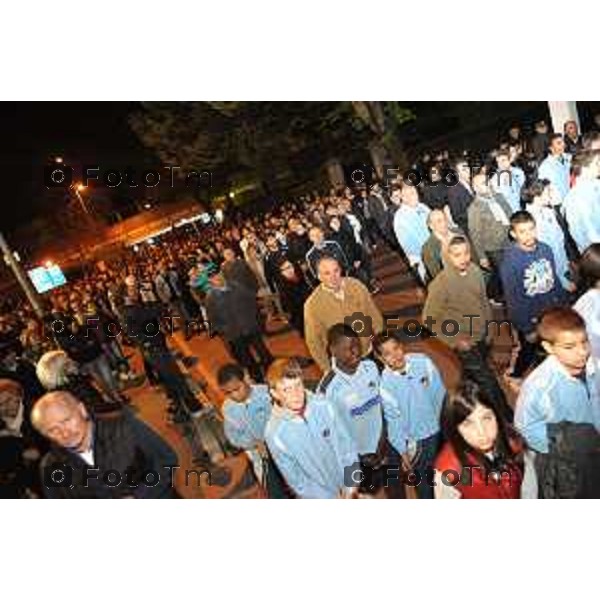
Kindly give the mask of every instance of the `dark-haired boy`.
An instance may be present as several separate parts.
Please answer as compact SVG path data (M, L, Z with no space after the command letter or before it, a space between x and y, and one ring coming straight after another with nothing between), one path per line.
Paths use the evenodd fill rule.
M524 381L516 404L515 424L535 456L541 497L561 497L567 495L574 496L588 494L590 487L595 488L597 497L599 482L598 459L600 444L598 433L600 429L600 375L590 355L590 347L584 321L576 311L569 307L554 307L545 312L540 320L538 331L541 342L549 356ZM552 476L550 471L556 472L559 476Z
M245 451L250 460L258 482L266 482L267 491L271 498L277 498L286 497L277 472L273 470L265 444L265 430L272 411L271 397L267 386L253 383L242 367L236 364L230 363L220 368L217 377L218 385L226 398L223 404L222 409L224 420L224 432L231 445Z
M400 457L390 450L384 433L382 401L380 393L380 373L374 361L362 358L361 347L357 333L347 324L339 323L328 329L328 347L331 358L332 369L322 380L318 389L334 407L344 427L349 431L356 446L362 466L365 470L365 480L360 490L366 494L376 494L383 487L390 485L388 493L398 497L402 497L400 484ZM384 482L385 468L390 466L388 479Z
M566 301L566 296L556 271L554 255L550 246L538 240L535 219L528 211L518 211L510 217L510 234L514 242L505 250L500 270L509 319L518 332L520 347L519 353L509 377L518 381L535 361L537 348L535 328L538 317L546 309Z
M405 456L413 472L418 475L417 492L420 499L434 499L433 488L427 484L427 470L433 471L433 465L441 442L440 425L440 414L446 391L441 375L433 362L427 355L420 353L406 353L403 343L393 333L389 337L379 333L373 340L373 347L375 354L386 365L381 375L380 390L388 438L391 444L398 453Z

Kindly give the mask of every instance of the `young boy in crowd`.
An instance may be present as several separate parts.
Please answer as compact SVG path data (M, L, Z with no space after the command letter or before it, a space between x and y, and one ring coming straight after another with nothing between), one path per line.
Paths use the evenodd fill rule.
M281 477L274 467L268 453L265 443L265 430L272 411L271 397L267 386L253 383L246 372L239 365L231 363L221 367L217 375L218 384L226 399L222 408L224 419L224 431L228 440L234 447L242 449L246 452L250 460L257 479L265 488L270 498L287 498Z
M404 497L403 487L400 483L400 457L388 444L384 431L382 401L380 394L380 373L374 361L361 358L361 348L357 333L348 324L338 323L328 330L328 349L331 356L331 370L322 380L319 386L319 390L335 408L344 426L350 433L356 446L364 472L364 478L360 491L365 495L378 495L384 487L389 497Z
M359 454L364 455L376 453L380 445L383 431L383 414L379 392L380 376L378 368L372 360L362 358L360 345L357 333L347 324L339 323L331 327L328 332L328 347L331 358L331 370L324 377L319 385L319 392L324 394L339 414L346 428L354 438Z
M543 348L549 355L524 381L516 404L515 425L524 437L529 447L536 453L549 453L548 425L565 422L579 424L590 424L600 430L600 386L599 375L590 356L590 347L584 322L577 312L569 307L556 307L548 310L541 316L538 331Z
M500 267L500 271L507 307L509 319L518 332L520 347L512 372L507 375L513 383L518 385L523 375L535 363L537 350L536 335L536 321L545 309L566 302L566 295L556 271L555 261L551 247L538 240L535 219L528 211L518 211L510 217L510 234L514 241L506 250Z
M266 430L266 442L276 464L287 483L299 498L314 498L318 499L349 498L355 495L356 490L347 480L349 471L356 467L358 459L356 448L349 433L342 424L333 406L323 398L306 390L299 364L294 359L277 359L270 367L267 374L267 381L274 405Z
M411 471L418 475L417 492L419 499L434 499L433 487L427 484L427 469L433 474L433 465L441 442L440 425L441 408L446 394L446 390L439 371L433 362L427 355L420 353L407 353L396 332L392 332L388 337L382 334L376 335L373 341L373 348L376 355L385 366L381 376L380 392L382 400L388 438L395 450L405 458L405 466L410 466Z

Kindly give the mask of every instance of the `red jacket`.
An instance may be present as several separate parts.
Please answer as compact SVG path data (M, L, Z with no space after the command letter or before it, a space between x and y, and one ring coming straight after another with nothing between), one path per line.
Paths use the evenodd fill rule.
M459 474L460 479L457 485L451 486L460 494L462 499L520 499L521 486L523 479L523 470L513 463L504 470L501 478L496 479L492 476L486 477L485 468L476 466L478 464L473 456L468 455L470 468L463 474L461 465L454 451L449 443L445 443L435 462L435 469L441 473L447 472L445 479L452 484L456 479L456 475L447 471L453 471ZM469 474L472 478L469 483ZM439 481L437 485L443 485Z

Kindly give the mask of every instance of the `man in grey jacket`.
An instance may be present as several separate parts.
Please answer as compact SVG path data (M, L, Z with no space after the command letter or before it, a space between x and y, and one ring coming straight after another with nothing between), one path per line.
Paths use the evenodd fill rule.
M206 297L206 309L211 335L218 334L224 339L232 356L249 372L254 380L258 382L264 381L264 375L273 358L262 337L258 317L258 307L255 291L247 288L235 281L226 283L222 273L216 273L210 276L210 288Z
M502 290L498 272L499 266L502 261L503 252L509 241L510 218L512 211L508 201L500 194L492 191L485 173L481 172L474 176L472 181L475 197L468 210L468 222L469 234L480 263L481 267L490 273L488 292L491 298L497 301L501 300Z

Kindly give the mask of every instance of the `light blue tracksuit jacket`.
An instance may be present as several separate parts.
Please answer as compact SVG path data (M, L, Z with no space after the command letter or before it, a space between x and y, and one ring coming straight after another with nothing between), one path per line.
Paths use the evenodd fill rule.
M542 454L549 451L546 424L565 422L593 424L600 432L600 394L598 372L593 360L589 359L586 374L586 383L579 379L570 375L554 356L550 356L524 380L517 402L515 414L515 426L522 434L531 449Z
M554 185L561 199L564 199L569 190L570 184L570 179L571 155L566 153L558 157L549 154L541 163L538 170L538 179L547 179Z
M374 362L370 360L362 360L355 374L349 375L339 370L335 364L335 360L332 360L332 371L326 375L320 383L319 390L335 408L342 422L353 438L359 454L371 454L377 451L381 439L383 428L383 416L380 392L380 374Z
M446 394L446 390L439 371L431 359L423 353L406 354L406 368L404 373L385 368L381 377L381 393L384 415L386 421L388 438L393 447L401 454L406 453L408 442L423 440L439 432L441 408Z
M564 199L562 208L572 236L576 243L581 253L591 244L600 242L600 179L579 179Z
M300 498L324 499L336 498L345 487L344 475L347 468L358 464L358 454L350 434L341 422L333 406L323 396L307 393L307 405L302 417L275 404L266 429L266 443L276 464L287 483Z

